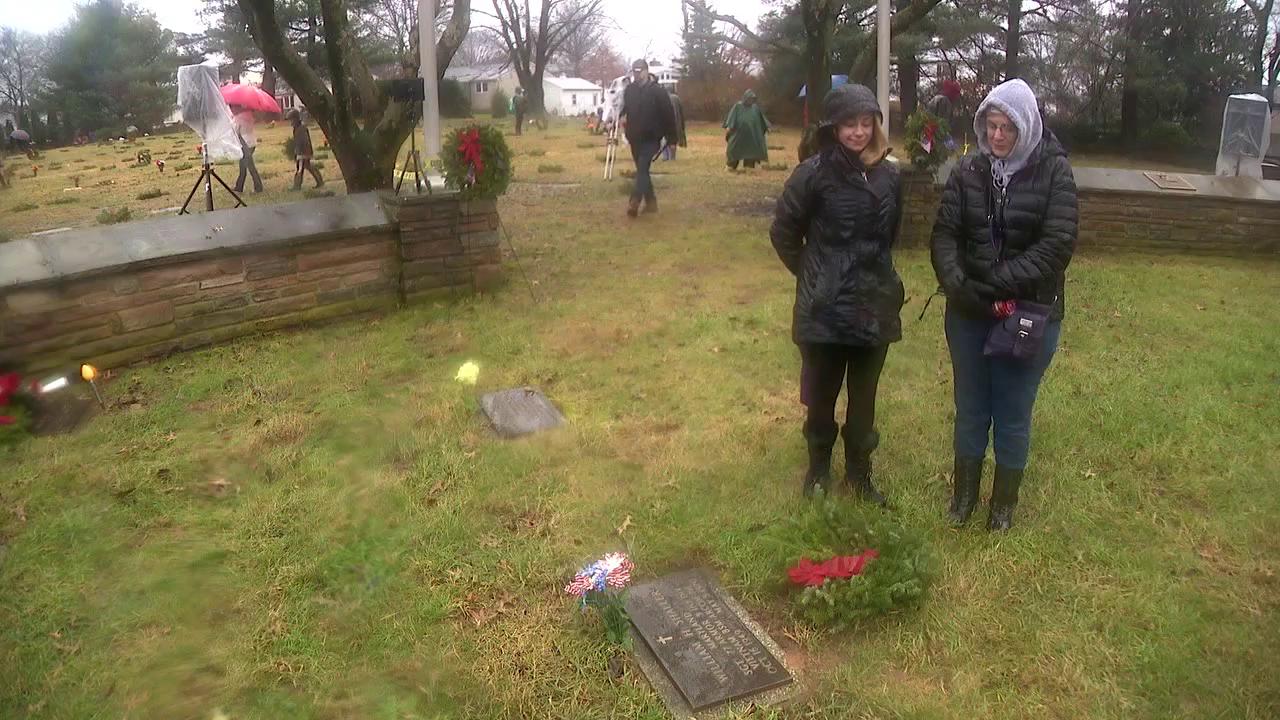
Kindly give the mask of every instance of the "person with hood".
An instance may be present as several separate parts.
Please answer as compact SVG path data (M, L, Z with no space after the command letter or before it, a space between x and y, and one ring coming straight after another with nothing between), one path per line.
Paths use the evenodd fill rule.
M730 170L736 170L740 161L748 168L754 168L757 162L763 162L768 160L767 146L765 136L770 130L770 124L758 104L756 94L751 90L747 90L740 101L731 109L723 124L726 131L727 153L727 165Z
M901 211L901 183L897 168L885 159L890 151L882 125L883 117L873 92L864 86L851 84L833 90L824 98L824 119L817 132L818 152L796 167L778 200L770 237L778 256L796 279L792 334L801 356L801 400L808 410L802 433L808 446L809 463L802 489L807 497L819 490L829 491L832 450L840 431L834 413L843 382L848 382L848 399L844 438L846 479L858 497L884 506L885 499L872 482L871 454L880 441L875 426L876 393L889 344L901 340L900 311L904 301L904 288L891 257Z
M625 135L630 146L636 169L634 185L627 212L632 219L638 215L643 200L645 213L657 212L658 206L650 174L651 164L659 154L663 140L669 145L677 143L674 111L668 93L648 71L648 62L640 58L633 63L631 81L624 90L621 116L625 124Z
M675 126L676 142L672 144L667 144L663 149L663 161L674 161L677 156L677 147L687 147L687 137L685 117L681 100L674 90L668 90L669 95L673 110Z
M1010 528L1028 458L1032 412L1039 385L1057 347L1064 313L1065 271L1073 255L1077 237L1078 208L1076 186L1066 152L1053 134L1043 127L1036 98L1026 83L1016 78L999 85L981 102L973 124L980 151L959 161L945 185L931 239L931 262L946 298L945 331L953 366L955 415L954 438L954 483L949 518L954 525L966 523L977 504L989 432L993 431L996 467L987 528L998 532ZM1009 352L999 341L1007 332L1026 339L1019 352Z

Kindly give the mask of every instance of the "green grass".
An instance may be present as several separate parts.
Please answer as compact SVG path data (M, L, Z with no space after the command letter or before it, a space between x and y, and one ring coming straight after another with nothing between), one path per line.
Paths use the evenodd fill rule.
M166 191L157 188L146 191L137 195L137 200L148 200L157 198L170 194Z
M38 209L40 205L24 202L13 205L10 209L11 212L17 213L26 212Z
M564 172L564 166L557 164L539 164L536 171L540 174L558 174Z
M1275 312L1280 276L1271 262L1082 255L1071 265L1063 345L1039 395L1030 468L1015 529L1006 536L945 528L952 392L939 303L915 321L935 282L923 249L899 249L895 258L907 288L903 342L892 346L879 393L877 474L900 522L923 532L942 562L924 608L830 635L792 617L772 535L797 510L804 459L797 353L789 338L794 283L768 246L769 209L783 178L773 173L726 175L718 128L693 128L689 150L655 177L662 212L627 222L621 181L604 184L578 133L553 129L510 139L517 154L534 143L555 149L576 189L519 183L499 206L539 302L534 304L510 258L506 290L452 304L423 304L379 318L245 340L120 372L103 388L112 408L74 436L32 440L0 464L0 717L211 717L219 708L232 718L666 718L633 662L621 680L611 681L601 627L559 593L575 566L611 548L630 548L641 580L692 565L711 567L785 648L805 690L794 704L764 718L1221 718L1263 720L1280 716L1280 684L1271 661L1280 651L1280 505ZM543 387L571 419L567 429L544 437L503 443L477 417L477 393L525 384ZM461 387L451 379L465 360L481 364L479 387Z
M114 210L107 208L102 209L97 218L97 223L105 225L122 223L130 221L134 216L129 207L125 206Z
M52 200L51 200L49 204L54 205L67 205L79 203L80 198L72 196L66 196Z

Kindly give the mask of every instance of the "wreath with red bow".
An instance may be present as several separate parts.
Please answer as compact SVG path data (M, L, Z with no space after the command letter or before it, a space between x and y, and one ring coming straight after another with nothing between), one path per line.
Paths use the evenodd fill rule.
M441 153L441 163L447 186L459 191L464 199L491 199L504 194L508 187L512 176L511 153L500 130L489 125L473 125L455 129L445 136Z
M936 561L921 532L906 529L893 519L874 509L841 499L824 499L816 502L783 530L776 546L780 551L790 596L797 614L814 625L844 628L868 618L909 608L922 602L935 573Z

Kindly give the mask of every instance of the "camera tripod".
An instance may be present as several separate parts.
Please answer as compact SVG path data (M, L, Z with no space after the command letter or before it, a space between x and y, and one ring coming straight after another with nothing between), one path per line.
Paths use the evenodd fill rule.
M216 179L219 184L236 200L235 208L248 206L243 200L217 173L210 160L207 147L202 148L203 156L203 171L197 180L178 214L188 214L188 206L203 182L205 190L205 201L206 211L213 211L214 207L212 181Z
M405 164L401 169L400 175L395 187L396 196L400 194L402 185L411 163L415 180L414 187L417 194L421 194L423 185L425 184L428 194L432 194L432 185L422 168L422 163L420 153L416 146L416 131L410 134L411 148L406 158Z

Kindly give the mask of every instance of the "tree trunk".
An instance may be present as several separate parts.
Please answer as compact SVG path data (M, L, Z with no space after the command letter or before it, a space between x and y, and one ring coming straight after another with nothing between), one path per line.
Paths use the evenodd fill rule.
M276 93L276 74L274 66L268 61L264 61L264 68L261 87L267 93L274 97Z
M1125 33L1125 53L1121 99L1121 141L1126 150L1131 152L1136 149L1138 134L1139 95L1137 90L1140 47L1141 0L1128 0Z
M1021 76L1020 61L1021 29L1021 22L1023 13L1022 0L1007 0L1007 19L1005 69L1005 80L1016 78Z
M825 97L831 88L831 74L829 66L831 30L830 13L826 0L802 0L801 7L805 29L806 89L805 106L808 124L820 122L823 116L823 104Z
M344 33L351 32L344 0L320 0L325 46L325 52L302 58L288 40L275 12L275 0L237 0L247 17L251 33L269 66L288 82L320 126L342 171L348 191L353 193L391 187L401 145L416 126L419 115L417 104L391 102L374 86L358 44L344 41ZM469 28L470 0L455 0L455 13L437 45L437 79L441 77ZM361 128L354 113L354 101L357 97L370 98L365 104L377 106ZM316 70L317 65L325 66L330 76L328 88ZM318 29L313 12L308 26ZM315 37L310 37L307 43L315 49ZM416 75L416 66L410 69Z
M1280 81L1280 30L1276 35L1275 44L1273 47L1273 52L1269 60L1269 64L1267 80L1267 87L1268 89L1267 98L1269 102L1275 103L1277 98L1277 93L1278 81Z
M1254 47L1254 63L1255 67L1254 78L1266 78L1268 67L1266 49L1270 18L1274 5L1274 0L1265 0L1265 3L1256 15L1257 28L1255 32ZM1274 100L1270 96L1269 101Z
M899 52L898 57L898 76L900 88L901 118L908 118L919 108L919 87L920 67L918 59L914 53Z

